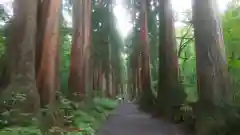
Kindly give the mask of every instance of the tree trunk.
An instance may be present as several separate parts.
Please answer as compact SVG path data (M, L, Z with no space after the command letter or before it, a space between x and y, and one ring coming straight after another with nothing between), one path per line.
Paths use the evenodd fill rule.
M141 45L140 49L141 51L140 58L141 62L140 75L141 86L140 101L143 107L151 108L150 105L152 105L153 97L151 87L151 83L150 66L150 62L149 47L150 49L148 38L148 25L147 18L148 6L148 1L146 0L142 0L140 3L141 7L140 16L141 30L140 35Z
M131 96L131 100L135 100L133 99L136 98L136 95L138 87L138 76L137 78L138 74L138 66L137 62L138 63L136 54L137 52L136 48L134 51L130 56L131 60L130 63L129 67L130 65L130 71L128 72L131 72L131 80L130 84L132 85L131 88L131 94L130 92Z
M53 105L55 101L55 93L57 88L58 88L56 83L58 79L57 78L57 70L56 72L57 66L57 62L59 47L58 48L59 42L58 43L59 37L59 17L61 2L60 0L51 1L47 0L43 0L46 1L50 1L46 3L50 4L45 8L41 10L46 10L48 11L47 16L46 14L47 19L43 19L47 22L44 22L45 26L44 28L44 32L42 44L42 56L39 70L37 76L37 82L38 88L40 95L41 101L41 105L42 107L46 105L51 104Z
M50 129L54 126L62 126L63 122L60 122L61 118L56 118L55 107L55 102L56 90L59 88L57 83L58 79L58 69L57 65L58 66L59 42L59 20L61 5L61 0L44 0L42 4L44 5L40 11L46 10L48 12L41 15L47 18L40 18L44 20L39 20L40 24L44 30L39 30L40 32L38 36L39 40L39 42L37 43L42 43L41 45L37 45L41 48L41 53L40 63L40 67L38 67L37 78L37 85L40 97L41 105L41 106L46 112L41 113L43 114L41 121L41 130L43 134L49 133L48 129ZM60 134L56 132L55 132L54 134ZM43 41L40 41L41 37Z
M1 64L0 69L0 93L1 93L3 89L4 89L8 86L10 78L9 69L9 63L7 54L6 53L4 54L0 57L0 66Z
M98 70L98 89L101 90L103 89L103 76L102 67L100 66Z
M36 51L35 56L36 54L35 67L35 71L38 76L39 69L41 65L42 56L43 52L43 42L45 30L46 25L49 11L49 8L50 0L38 0L38 7L37 26L37 30L36 47Z
M13 92L15 97L20 95L18 94L24 94L24 100L20 99L16 99L16 103L12 106L19 112L16 114L20 114L17 118L18 122L22 123L26 122L28 116L25 117L21 115L21 111L22 112L32 113L32 112L36 113L39 109L39 97L37 93L35 78L35 40L36 32L37 8L38 0L15 0L13 4L14 10L14 16L12 21L10 34L9 37L9 53L10 51L9 57L9 61L13 61L10 65L11 72L10 79L10 84L2 94L1 101L5 101L12 100Z
M95 90L96 92L98 85L98 68L95 67L94 69L93 76L93 90Z
M143 79L142 76L143 78L142 70L143 72L142 63L142 55L140 54L143 54L139 52L139 54L137 58L137 71L136 69L137 75L137 85L136 96L138 97L143 91L143 84L142 83Z
M113 82L112 85L113 97L115 98L119 93L118 82L116 74L116 72L113 72L112 74L112 78Z
M69 89L72 93L72 94L76 93L80 93L80 97L76 98L81 100L82 95L83 96L85 96L86 88L86 68L89 63L90 51L90 44L91 37L90 39L91 23L91 0L87 1L83 0L74 0L73 9L73 25L74 29L73 36L73 41L71 53L70 67L69 84Z
M131 100L135 100L133 99L137 98L138 84L138 61L139 53L139 49L134 48L134 50L130 56L131 60L130 60L131 76L131 80L132 78L131 83L132 83L131 86L132 84ZM133 24L136 20L136 13L135 0L132 0L131 6L132 8L132 22ZM134 36L136 36L136 32L137 33L135 30Z
M150 91L151 87L150 71L149 54L149 48L148 37L148 33L147 12L147 1L145 0L141 2L141 11L140 15L141 19L141 37L140 37L142 41L141 54L140 58L141 56L142 79L141 77L142 89L145 91Z
M207 117L216 117L216 112L220 113L217 110L225 104L229 103L231 100L232 93L229 88L229 76L227 66L227 62L225 54L224 45L221 27L219 16L216 7L218 7L215 0L193 0L193 14L194 30L196 50L196 55L197 77L197 81L199 96L197 115L197 124L196 122L197 130L197 135L208 134L210 128L211 128L215 125L206 125L207 121L206 122Z
M111 96L110 82L111 84L110 80L111 82L110 78L111 79L109 74L110 74L111 71L110 70L109 68L105 75L106 77L106 97L108 98L112 97ZM108 64L108 66L109 66L109 65Z
M102 94L104 98L106 95L107 84L106 73L103 73L102 80Z
M92 87L92 77L93 67L90 51L91 53L92 35L91 31L92 27L91 23L92 21L92 0L87 0L89 1L84 1L85 10L84 11L84 22L85 26L84 31L84 44L85 46L84 51L84 55L86 56L84 65L86 70L85 75L85 91L87 92L88 98L89 96L91 100L93 90Z
M131 83L132 86L131 88L132 90L131 95L131 99L132 101L135 97L136 98L137 84L137 73L134 71L137 70L131 67L132 68L131 79L132 79L131 81L132 85Z
M186 95L181 87L180 83L178 79L178 61L175 35L174 22L172 9L170 0L160 0L160 12L159 16L160 20L159 41L159 79L158 84L157 109L157 113L161 113L157 115L160 115L165 116L171 118L172 112L173 107L176 106L180 105L185 101Z

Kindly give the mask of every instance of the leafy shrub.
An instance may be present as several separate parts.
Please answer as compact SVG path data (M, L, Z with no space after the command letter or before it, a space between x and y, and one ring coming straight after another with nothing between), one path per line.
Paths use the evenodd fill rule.
M117 101L108 99L100 98L95 98L90 102L83 101L81 102L73 102L65 98L60 94L58 94L58 100L59 102L57 104L58 110L63 112L64 114L64 127L52 127L52 131L57 130L61 132L64 132L70 135L94 135L96 130L100 125L106 118L111 110L115 108L118 104ZM11 114L7 111L5 111L5 112L1 114L1 119L2 121L0 123L2 127L0 134L2 135L6 134L7 135L36 135L41 134L39 128L38 130L38 126L39 122L34 119L23 126L16 125L12 125L7 121L10 117L11 119ZM3 120L6 119L5 121Z

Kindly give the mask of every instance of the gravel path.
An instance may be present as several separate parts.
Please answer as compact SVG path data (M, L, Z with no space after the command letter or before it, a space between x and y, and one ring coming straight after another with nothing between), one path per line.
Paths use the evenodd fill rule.
M107 120L102 126L97 134L98 135L184 135L179 132L178 131L175 125L169 123L164 121L152 118L151 116L145 113L138 110L137 105L129 103L124 103L117 108L112 112L114 113L110 115Z

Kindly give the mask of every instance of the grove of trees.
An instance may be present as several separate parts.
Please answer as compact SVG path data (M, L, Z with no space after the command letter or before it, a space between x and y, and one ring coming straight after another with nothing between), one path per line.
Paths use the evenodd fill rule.
M237 127L240 122L239 112L240 102L239 90L240 70L240 53L238 47L240 43L240 2L236 0L230 1L225 12L220 15L216 0L192 0L192 8L182 13L185 19L179 20L173 9L170 0L123 0L125 9L131 13L132 31L126 38L122 38L116 26L116 17L114 13L115 1L111 0L12 0L12 13L6 10L10 5L0 5L0 108L1 114L0 131L10 127L11 132L18 132L27 126L27 134L60 134L64 132L77 131L86 128L87 133L92 134L106 116L117 104L117 98L124 99L137 103L142 110L150 113L155 117L182 124L196 135L232 135L240 133ZM181 21L183 27L175 27L176 20ZM20 125L20 129L11 128L12 125ZM35 124L35 130L29 130ZM93 126L89 128L90 122Z

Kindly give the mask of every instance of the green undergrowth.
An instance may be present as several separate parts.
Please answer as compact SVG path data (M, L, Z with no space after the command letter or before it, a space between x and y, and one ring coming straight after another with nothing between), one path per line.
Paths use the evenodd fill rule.
M78 102L73 102L65 98L61 97L60 96L59 101L57 106L58 110L64 114L64 126L62 127L54 127L50 130L57 130L63 134L66 135L94 135L97 130L114 108L118 105L117 101L111 99L101 98L96 97L96 98L89 100L90 99L77 103ZM30 122L28 122L21 126L12 124L8 121L11 116L11 111L9 111L1 114L0 133L0 135L41 135L38 124L39 122L35 119L34 119Z

